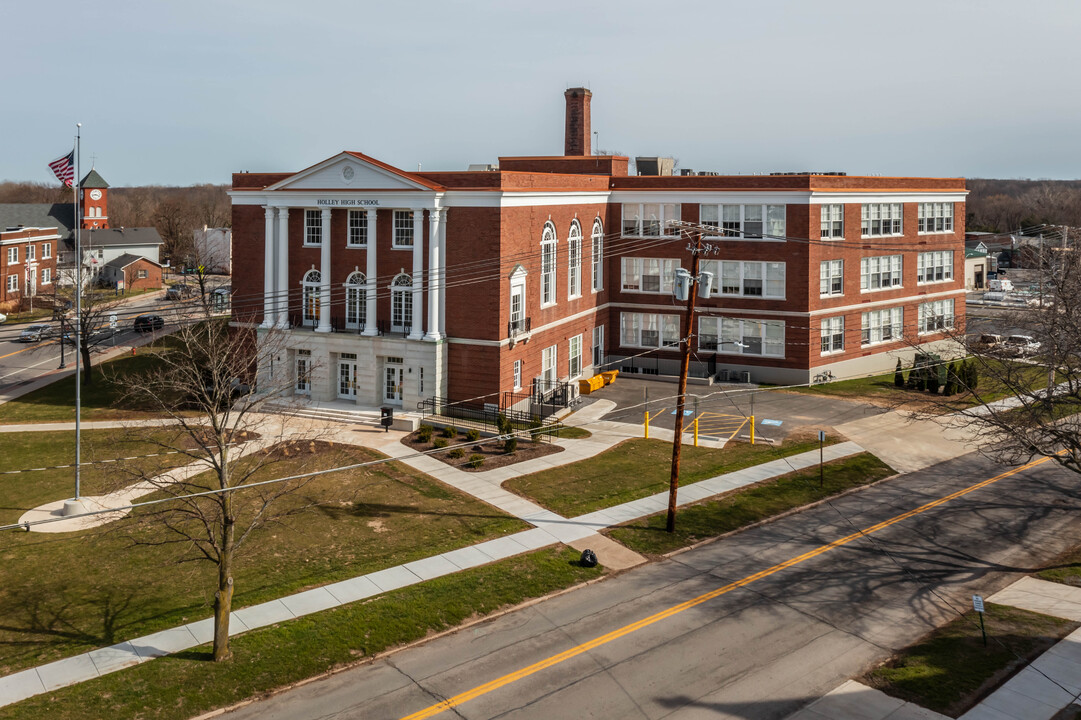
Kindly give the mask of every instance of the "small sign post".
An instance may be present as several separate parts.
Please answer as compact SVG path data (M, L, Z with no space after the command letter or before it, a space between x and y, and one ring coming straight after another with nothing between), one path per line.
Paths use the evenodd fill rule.
M984 621L984 602L982 596L978 595L973 595L972 598L974 610L979 613L981 632L983 640L983 644L987 647L987 638Z
M824 470L823 465L825 432L821 430L819 431L820 451L820 488L824 487Z

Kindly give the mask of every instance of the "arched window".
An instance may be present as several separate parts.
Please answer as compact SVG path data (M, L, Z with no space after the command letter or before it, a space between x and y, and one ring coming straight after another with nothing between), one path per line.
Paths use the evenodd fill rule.
M581 296L582 233L580 225L577 220L573 220L568 237L568 298L575 298Z
M406 332L411 329L412 321L412 278L407 274L401 273L394 278L391 287L392 310L391 317L391 332Z
M592 244L592 290L596 292L603 289L603 226L600 218L596 218L594 222L591 236Z
M321 275L319 271L313 268L305 274L302 283L303 319L303 326L315 326L318 322L320 310L320 289Z
M344 284L346 291L346 328L363 330L365 325L366 309L366 280L364 274L358 271L351 273Z
M556 303L556 246L557 240L554 226L549 222L544 225L541 246L541 307L548 306Z

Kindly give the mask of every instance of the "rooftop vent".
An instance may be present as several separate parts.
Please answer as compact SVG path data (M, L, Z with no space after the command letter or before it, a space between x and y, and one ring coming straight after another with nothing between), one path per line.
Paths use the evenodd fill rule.
M831 176L846 176L847 172L831 171L792 171L788 172L770 172L769 175L774 176L804 176L808 175Z
M498 171L499 167L497 164L485 164L471 164L467 167L469 172L487 172Z

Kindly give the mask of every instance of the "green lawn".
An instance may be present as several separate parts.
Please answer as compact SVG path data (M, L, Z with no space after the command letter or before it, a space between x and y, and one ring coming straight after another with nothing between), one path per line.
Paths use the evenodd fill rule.
M1036 574L1039 579L1070 585L1076 587L1081 587L1081 547L1077 547L1060 556L1053 562Z
M864 682L888 694L955 718L965 712L1026 664L1078 627L1079 623L1006 606L986 603L985 621L989 642L985 648L982 640L977 612L972 611L936 630L863 678Z
M675 532L666 532L666 513L654 515L605 531L613 539L642 554L661 555L734 530L856 487L869 484L895 473L892 469L870 453L861 454L827 463L824 467L824 484L820 487L818 468L791 473L721 497L679 509Z
M271 690L453 627L470 619L601 576L602 569L579 567L576 552L562 548L542 550L424 582L370 599L244 634L231 640L235 659L222 663L209 662L209 646L169 656L0 709L0 720L28 720L48 717L57 720L97 720L101 718L141 718L145 720L182 720Z
M591 458L557 468L514 478L505 482L504 488L531 499L565 517L572 517L634 500L667 490L670 480L671 442L658 440L632 439ZM724 449L684 446L681 451L681 484L687 484L764 462L818 448L818 440L787 443L775 448L762 444L729 443ZM827 444L838 442L837 438L829 437Z
M59 535L19 532L0 533L0 554L5 578L0 587L0 675L210 616L214 568L207 562L177 563L193 551L185 545L131 546L132 535L149 540L167 537L164 530L127 529L138 517L96 529ZM281 524L269 525L254 533L236 563L234 608L240 608L304 589L390 567L528 528L526 524L399 463L386 463L359 470L331 473L317 477L298 494L282 501L282 507L297 507L334 498L336 502L306 509ZM259 472L258 480L365 461L383 456L361 447L336 446L293 455ZM24 488L30 476L0 476L2 506L17 517L16 505L31 504L33 492Z

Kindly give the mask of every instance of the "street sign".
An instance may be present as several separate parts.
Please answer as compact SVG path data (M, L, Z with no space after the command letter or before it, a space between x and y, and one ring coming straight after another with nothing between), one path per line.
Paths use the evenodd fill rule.
M820 430L818 434L820 443L823 443L825 439L825 432L821 430Z
M972 598L974 610L980 613L984 613L984 601L981 595L973 595Z
M118 320L117 315L115 313L110 314L109 319L110 328L114 330L116 329L118 324Z
M764 419L759 421L759 424L765 426L780 426L784 423L782 420L770 419Z

